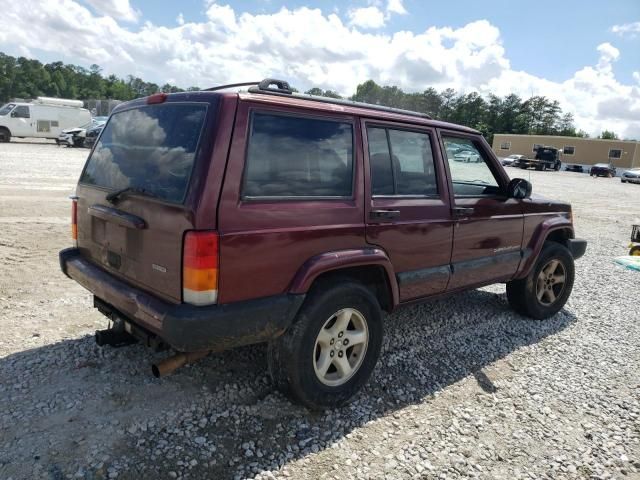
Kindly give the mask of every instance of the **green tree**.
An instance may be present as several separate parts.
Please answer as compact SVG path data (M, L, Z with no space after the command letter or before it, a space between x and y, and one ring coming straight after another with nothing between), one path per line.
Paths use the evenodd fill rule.
M616 133L612 131L604 130L600 135L598 138L605 139L613 140L617 140L619 138L617 134Z

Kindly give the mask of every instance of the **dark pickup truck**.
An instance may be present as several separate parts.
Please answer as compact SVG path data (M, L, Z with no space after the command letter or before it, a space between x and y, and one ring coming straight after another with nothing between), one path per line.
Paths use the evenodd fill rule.
M524 169L533 168L544 171L548 169L551 170L559 171L562 165L560 157L561 155L560 151L554 147L544 146L536 148L536 153L533 159L527 158L521 158L513 162L512 166Z
M113 327L96 333L99 344L120 345L138 341L157 348L172 348L177 354L153 366L158 376L214 351L267 341L269 371L276 386L310 408L335 407L348 401L368 379L379 356L383 334L382 312L494 283L506 283L507 299L517 313L536 319L551 317L565 305L574 282L574 261L584 253L587 242L575 239L570 204L531 196L531 185L524 179L510 179L482 135L474 129L439 121L415 112L297 94L284 81L268 79L242 93L208 91L153 95L119 105L112 113L82 171L72 205L72 230L75 246L59 252L62 272L94 294L95 306L111 320ZM475 162L458 162L451 153L462 149L479 159Z

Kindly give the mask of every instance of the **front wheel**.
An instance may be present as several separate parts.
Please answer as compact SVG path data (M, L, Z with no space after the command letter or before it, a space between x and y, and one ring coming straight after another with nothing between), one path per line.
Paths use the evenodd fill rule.
M557 313L565 304L571 294L575 274L573 257L566 247L556 242L547 242L544 246L533 269L526 278L507 282L507 296L509 303L514 310L523 315L536 319L545 319Z
M630 249L629 254L631 256L640 256L640 245L635 245Z
M367 381L377 362L382 344L383 330L380 306L374 295L365 286L346 280L336 285L325 283L314 288L306 299L292 326L282 335L269 344L268 353L269 372L277 387L295 401L316 410L341 406L350 400Z
M8 129L4 128L0 128L0 143L5 143L10 142L11 136L11 135Z

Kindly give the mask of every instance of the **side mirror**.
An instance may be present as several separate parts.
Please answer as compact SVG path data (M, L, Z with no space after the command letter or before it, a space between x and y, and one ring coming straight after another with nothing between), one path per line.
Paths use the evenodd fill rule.
M509 198L522 199L530 197L532 192L532 184L526 180L519 178L515 178L510 181L508 185L508 194Z
M13 111L12 111L10 115L10 116L15 118L17 116L17 112Z

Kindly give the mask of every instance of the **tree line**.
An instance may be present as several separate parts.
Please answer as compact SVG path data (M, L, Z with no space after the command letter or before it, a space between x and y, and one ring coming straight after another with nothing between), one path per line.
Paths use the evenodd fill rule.
M505 133L589 137L585 131L575 129L573 113L563 111L558 102L542 96L535 96L525 99L513 94L502 97L490 94L486 98L476 92L462 93L450 88L440 91L430 87L421 92L406 92L395 86L382 86L371 80L359 84L351 100L422 112L440 120L462 124L478 129L491 143L494 133ZM113 75L104 76L99 66L94 64L87 68L58 61L44 64L37 60L20 57L16 58L0 52L0 101L5 102L15 98L34 98L38 96L46 96L85 100L96 99L111 99L125 101L159 92L171 93L186 91L170 84L159 85L130 75L123 79ZM335 91L312 88L304 93L335 98L343 98ZM618 138L614 132L604 131L599 138ZM185 90L195 91L199 87L193 86Z

